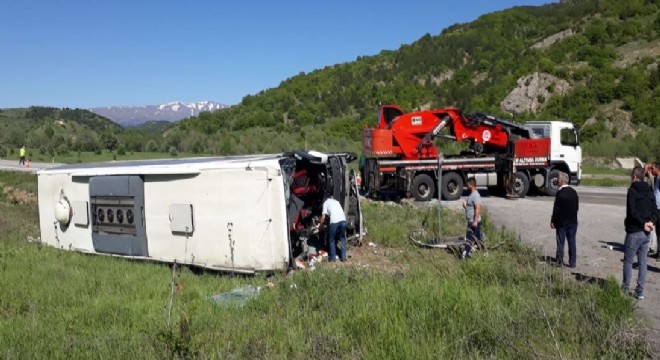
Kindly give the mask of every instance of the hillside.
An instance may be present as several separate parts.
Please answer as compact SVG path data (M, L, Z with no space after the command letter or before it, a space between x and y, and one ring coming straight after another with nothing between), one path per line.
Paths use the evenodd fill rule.
M42 154L67 154L71 151L95 151L99 152L103 149L116 149L123 148L130 151L142 151L148 141L152 139L158 140L162 136L152 129L162 130L166 127L152 124L146 127L128 130L123 129L113 121L83 109L77 109L45 107L34 107L27 108L0 109L0 157L4 157L10 152L17 149L22 145L26 145L30 153L38 152Z
M318 149L359 150L360 129L375 118L377 106L381 103L396 103L409 110L432 107L457 106L467 111L483 111L522 121L533 118L570 120L581 126L587 154L610 156L633 153L645 159L660 156L660 121L655 114L660 107L658 56L660 52L658 1L583 0L535 7L518 7L485 15L471 23L451 26L437 35L428 35L395 51L384 51L375 56L359 57L353 62L331 66L284 80L278 87L245 97L238 106L183 121L165 135L171 139L188 139L192 136L210 152L227 153L274 151L311 144ZM182 146L181 142L169 141L171 146ZM263 143L262 137L273 141Z
M8 150L19 148L22 144L33 149L40 149L45 152L76 148L84 148L90 150L94 147L90 142L94 142L99 133L113 133L120 129L118 125L107 119L82 109L63 109L48 107L35 107L26 108L5 109L0 112L0 127L2 131L0 135L0 155Z

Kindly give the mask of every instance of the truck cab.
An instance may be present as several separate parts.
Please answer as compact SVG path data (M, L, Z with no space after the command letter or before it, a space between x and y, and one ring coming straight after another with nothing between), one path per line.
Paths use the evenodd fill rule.
M551 149L550 164L552 169L565 172L570 176L570 185L577 185L580 183L582 170L581 166L582 158L582 151L580 145L580 138L578 129L572 123L564 121L533 121L525 123L533 132L535 137L540 138L550 138L551 142ZM552 175L548 175L550 182L555 181ZM556 184L548 184L552 187ZM550 190L549 194L555 191Z

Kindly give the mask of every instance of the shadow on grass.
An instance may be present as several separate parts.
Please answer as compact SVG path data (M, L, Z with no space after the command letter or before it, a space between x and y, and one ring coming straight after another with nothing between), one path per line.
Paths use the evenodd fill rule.
M183 270L199 277L206 275L231 278L249 279L257 277L258 275L271 276L277 272L273 271L268 271L256 273L246 272L236 272L229 269L225 270L209 268L206 268L200 265L174 262L163 261L153 258L132 257L128 256L100 253L70 251L62 249L53 248L59 252L65 252L91 258L102 257L109 258L119 264L123 262L137 264L145 266L153 266L161 268L167 268L170 272L175 265L179 276ZM41 243L33 243L39 247L46 247L51 248L51 246Z
M580 273L576 272L570 273L575 276L576 281L583 282L584 282L591 285L596 285L602 288L606 285L607 281L605 279L593 276Z
M541 256L540 255L539 259L541 262L546 263L550 265L557 266L557 264L556 257L549 256L545 255Z
M607 281L606 279L601 278L586 274L578 272L570 272L575 277L575 281L582 282L592 285L596 285L602 288L606 285ZM555 257L544 255L546 256L540 256L539 259L540 261L557 268L561 268L566 266L558 265Z

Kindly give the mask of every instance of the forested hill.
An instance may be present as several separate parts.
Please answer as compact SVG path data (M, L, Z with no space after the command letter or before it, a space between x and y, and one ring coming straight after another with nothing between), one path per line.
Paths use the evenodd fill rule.
M29 108L6 109L0 110L0 148L3 155L7 149L16 148L25 145L30 148L45 149L43 151L54 150L59 146L61 150L76 147L88 148L88 142L98 138L97 133L108 132L113 133L118 130L119 126L110 120L83 109L76 109L33 106Z
M374 56L360 57L353 62L331 66L285 80L278 87L245 97L240 104L228 109L182 121L175 129L169 131L170 145L185 146L191 135L213 152L224 153L266 151L302 145L309 137L318 148L336 149L340 146L354 146L360 137L360 129L375 118L377 106L381 103L396 103L408 110L431 107L457 106L467 111L479 110L519 120L533 118L568 119L583 127L583 138L591 143L590 152L602 152L612 146L600 145L616 141L628 144L631 137L639 133L658 143L660 96L658 65L660 53L660 0L586 0L565 2L537 7L518 7L485 15L471 23L451 26L437 35L428 35L395 51L384 51ZM276 144L269 148L253 136L271 136ZM620 153L634 152L638 150L618 146ZM298 139L291 133L303 133Z
M0 157L4 157L10 151L24 145L31 151L37 151L42 154L58 154L63 155L73 151L101 151L101 149L116 149L122 146L131 151L142 151L146 142L153 138L162 138L161 134L151 133L147 130L143 131L136 129L127 130L123 129L113 121L84 109L76 109L33 106L28 108L0 109Z

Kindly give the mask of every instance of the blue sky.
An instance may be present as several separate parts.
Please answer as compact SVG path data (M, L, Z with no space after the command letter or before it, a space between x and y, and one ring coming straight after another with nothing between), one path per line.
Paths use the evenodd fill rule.
M483 14L520 5L541 5L551 0L411 0L405 1L377 0L241 0L230 1L64 0L0 0L0 108L37 105L81 108L116 105L143 105L179 101L189 102L211 100L227 104L238 104L243 96L278 86L280 82L303 71L307 72L333 64L353 61L359 56L376 54L383 50L395 50L418 39L426 33L434 35L452 24L472 21Z

